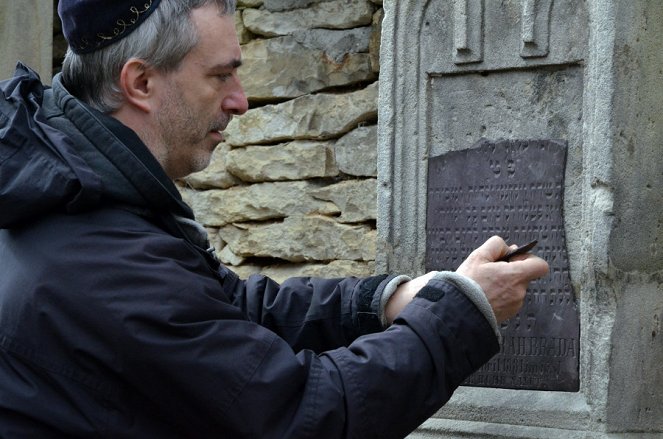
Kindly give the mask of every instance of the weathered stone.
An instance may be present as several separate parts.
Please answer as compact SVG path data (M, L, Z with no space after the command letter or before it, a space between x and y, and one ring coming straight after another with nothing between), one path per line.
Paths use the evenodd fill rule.
M344 94L326 94L308 95L280 104L266 106L250 110L245 114L232 120L225 131L227 142L234 146L240 146L300 139L330 139L346 133L361 123L375 119L377 112L377 98L378 86L377 82L361 90Z
M263 5L263 0L237 0L237 7L240 8L255 8L259 7Z
M223 263L228 265L237 266L241 265L246 259L238 256L232 252L229 246L225 246L217 255L218 259Z
M281 283L287 279L293 277L308 277L329 278L348 277L352 276L359 277L365 277L372 276L375 271L375 265L373 261L364 262L356 261L340 260L325 264L284 264L264 267L260 272L264 275L269 277L277 282Z
M190 187L186 186L186 184L180 181L176 181L176 187L180 193L183 200L187 205L191 206L192 199L196 196L196 191L191 189Z
M253 182L292 180L306 179L320 177L329 177L338 175L338 170L333 157L333 142L295 141L289 143L273 146L253 146L235 149L229 152L226 159L228 171L244 181Z
M283 222L266 225L229 225L222 228L220 234L235 254L244 257L274 257L294 262L315 261L331 261L340 259L369 261L375 259L375 243L376 231L367 226L341 224L329 218L320 216L296 216L286 218Z
M219 236L219 232L218 228L206 227L208 234L208 239L211 246L217 251L224 248L227 243Z
M375 274L375 264L372 260L371 262L339 260L326 264L308 264L304 263L288 264L283 264L267 266L261 266L253 264L244 264L236 266L225 264L242 279L247 279L250 275L258 274L266 276L279 283L283 283L287 279L293 277L310 277L329 278L348 277L352 276L359 277L367 277Z
M240 44L244 45L251 41L253 37L252 33L247 28L244 23L243 16L244 18L244 11L238 10L235 14L235 27L238 38Z
M191 174L183 179L186 184L195 189L208 189L217 188L224 189L240 184L239 180L227 171L226 166L227 155L230 150L230 145L221 142L214 152L209 166L203 171Z
M359 53L368 53L372 31L372 25L345 30L313 29L295 32L291 35L295 40L306 48L313 50L319 50L324 52L325 61L329 62L329 58L337 64L343 65L348 62L345 58L350 54Z
M383 0L369 0L373 3L379 5L383 5Z
M264 5L267 10L275 12L295 9L308 7L308 6L326 2L333 0L264 0Z
M253 264L245 264L238 266L231 266L228 264L230 269L241 279L248 279L252 275L256 274L260 274L263 267L259 265Z
M27 0L23 1L0 1L0 78L4 79L10 77L14 72L17 60L21 61L35 70L45 83L50 83L53 65L52 54L53 34L52 30L54 13L53 15L54 2L46 0Z
M253 33L269 37L288 35L300 30L304 30L316 28L333 29L349 29L367 25L371 23L374 6L366 0L336 0L317 4L305 9L297 9L284 12L274 12L264 9L248 9L244 11L244 25Z
M375 79L375 74L371 69L370 54L345 52L340 55L332 45L322 49L307 47L293 36L287 36L263 40L255 40L243 46L243 67L240 71L241 78L247 97L252 100L272 100L276 98L293 98L330 87L350 85ZM356 31L336 31L347 32L346 36L353 36ZM328 55L324 50L329 50L335 57ZM366 48L368 48L368 38L366 38ZM338 63L334 58L339 58Z
M337 141L334 148L336 163L340 171L348 175L361 176L377 176L377 126L366 126L357 128L344 136Z
M292 215L315 213L330 215L339 214L339 209L333 203L317 200L310 195L310 191L320 187L320 183L303 182L267 183L232 188L225 190L212 190L199 192L192 196L188 193L187 198L199 222L208 226L222 226L232 222L264 220L282 218Z
M355 180L345 181L315 190L311 191L311 195L318 199L332 202L341 209L341 216L337 218L337 221L345 223L353 223L376 219L377 191L377 179L366 179L364 180Z
M374 72L379 72L380 68L380 48L382 29L382 23L384 16L384 9L380 9L373 15L372 26L372 33L370 38L369 47L371 66Z

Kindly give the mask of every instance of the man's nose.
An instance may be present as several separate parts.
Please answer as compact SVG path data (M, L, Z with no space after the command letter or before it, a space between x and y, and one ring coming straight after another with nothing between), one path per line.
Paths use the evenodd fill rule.
M236 76L236 85L235 89L230 92L224 99L222 103L223 111L235 115L240 115L246 113L248 110L248 101L240 81Z

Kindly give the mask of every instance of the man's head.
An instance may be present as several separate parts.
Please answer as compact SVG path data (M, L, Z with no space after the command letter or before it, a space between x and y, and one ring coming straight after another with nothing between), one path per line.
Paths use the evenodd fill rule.
M207 165L214 147L222 138L218 131L224 130L233 114L243 114L249 107L237 76L237 69L241 63L241 54L234 26L235 0L161 0L153 7L155 0L140 0L138 8L130 11L136 19L129 28L117 34L114 30L97 32L99 48L89 49L90 38L76 40L76 31L69 32L70 46L63 65L63 82L74 95L100 111L111 114L135 131L172 178L177 178L202 169ZM66 3L86 4L109 3L93 0L61 0L59 11L63 22L63 29L67 35L67 19L71 30L71 16L67 16ZM107 35L113 36L110 44L102 38ZM93 8L88 12L103 14Z
M187 53L196 45L199 36L191 19L192 11L203 6L216 5L220 15L233 15L236 0L60 0L58 10L63 26L63 32L69 45L62 68L63 82L74 95L100 111L110 113L118 109L122 99L118 84L121 68L131 58L139 58L154 68L166 71L174 70Z

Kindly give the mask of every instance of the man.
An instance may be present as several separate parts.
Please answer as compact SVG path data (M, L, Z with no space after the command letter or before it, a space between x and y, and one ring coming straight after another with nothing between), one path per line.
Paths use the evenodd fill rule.
M280 285L260 275L241 281L208 252L206 236L170 180L204 168L231 117L246 112L248 104L236 74L242 59L234 28L234 0L144 0L138 1L60 0L59 11L70 47L61 75L54 79L52 89L43 87L32 71L20 65L13 79L3 82L0 103L0 399L0 437L316 437L403 437L443 405L461 382L499 350L497 324L518 312L528 282L547 273L547 263L532 255L521 255L508 262L494 262L509 251L503 240L494 236L469 256L456 273L433 273L411 280L405 276L335 279L294 278Z

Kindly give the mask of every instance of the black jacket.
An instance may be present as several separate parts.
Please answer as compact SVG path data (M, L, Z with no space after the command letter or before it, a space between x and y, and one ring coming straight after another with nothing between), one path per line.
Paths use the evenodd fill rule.
M151 438L182 437L274 438L402 437L434 413L462 381L499 349L493 328L470 300L451 283L436 279L427 286L428 294L412 301L392 326L382 333L376 314L383 289L392 277L331 279L295 278L280 284L260 275L241 280L206 253L205 242L185 225L194 217L153 157L130 129L91 109L66 92L56 76L52 89L43 87L34 73L20 65L14 78L1 83L0 114L0 414L0 437L124 437Z

